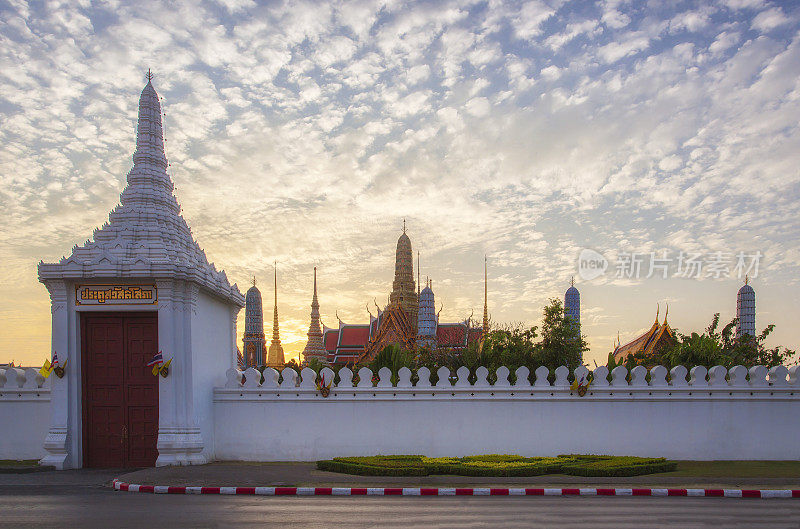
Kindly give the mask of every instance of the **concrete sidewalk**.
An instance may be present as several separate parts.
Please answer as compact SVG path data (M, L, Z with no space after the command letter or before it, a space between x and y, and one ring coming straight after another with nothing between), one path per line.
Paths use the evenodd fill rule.
M559 475L555 474L531 477L474 477L441 475L404 477L360 476L335 473L317 470L315 462L278 462L272 463L216 462L211 464L196 466L147 468L115 476L123 482L145 485L244 487L253 486L304 487L513 487L554 487L585 486L603 488L630 487L788 489L800 489L800 480L783 478L751 478L691 477L671 476L667 473L623 478L599 478Z

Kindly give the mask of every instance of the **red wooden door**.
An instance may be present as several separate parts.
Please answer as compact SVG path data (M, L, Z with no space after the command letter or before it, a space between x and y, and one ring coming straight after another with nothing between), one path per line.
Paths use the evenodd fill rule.
M82 344L83 430L84 467L118 467L153 466L157 457L158 397L158 381L146 365L158 350L157 313L83 313L81 317Z

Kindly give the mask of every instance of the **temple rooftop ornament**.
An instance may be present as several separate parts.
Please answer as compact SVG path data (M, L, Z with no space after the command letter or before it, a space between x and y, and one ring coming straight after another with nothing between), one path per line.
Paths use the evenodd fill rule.
M127 185L120 196L120 203L111 211L107 222L94 230L92 238L80 246L76 245L70 255L62 258L56 263L39 262L38 271L40 281L57 279L170 277L195 282L214 295L244 307L244 298L236 285L231 285L224 271L218 271L194 239L186 222L180 213L180 207L173 192L174 186L167 172L168 163L165 154L159 97L151 82L153 75L148 69L147 83L141 93L139 101L136 147L133 157L134 164L127 176Z

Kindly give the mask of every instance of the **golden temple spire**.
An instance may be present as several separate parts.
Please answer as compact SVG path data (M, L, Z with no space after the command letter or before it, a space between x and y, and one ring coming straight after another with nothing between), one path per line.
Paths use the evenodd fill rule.
M274 264L274 308L273 333L272 340L268 352L267 367L282 367L285 362L283 349L280 341L279 330L277 295L277 261Z
M417 280L418 296L419 296L421 288L420 279L420 253L418 249L417 269Z
M488 272L487 270L488 266L488 262L486 254L485 256L485 263L484 270L485 274L484 283L485 288L484 297L483 324L483 333L485 336L488 331L489 327L488 314Z
M660 308L660 303L657 303L657 313L655 318L655 322L656 324L658 323Z
M666 309L664 321L664 325L668 324L667 323L668 314L669 308L668 301L666 304Z

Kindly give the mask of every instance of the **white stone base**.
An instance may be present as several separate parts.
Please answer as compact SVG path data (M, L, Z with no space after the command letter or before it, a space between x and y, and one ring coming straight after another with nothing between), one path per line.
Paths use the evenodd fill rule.
M163 428L159 429L157 445L159 455L156 461L156 467L177 465L182 466L204 464L208 463L208 458L202 454L204 446L202 435L199 428Z
M58 470L63 470L71 467L67 463L68 450L67 443L67 428L51 427L44 441L44 448L47 453L40 461L40 465L48 465L53 466Z

